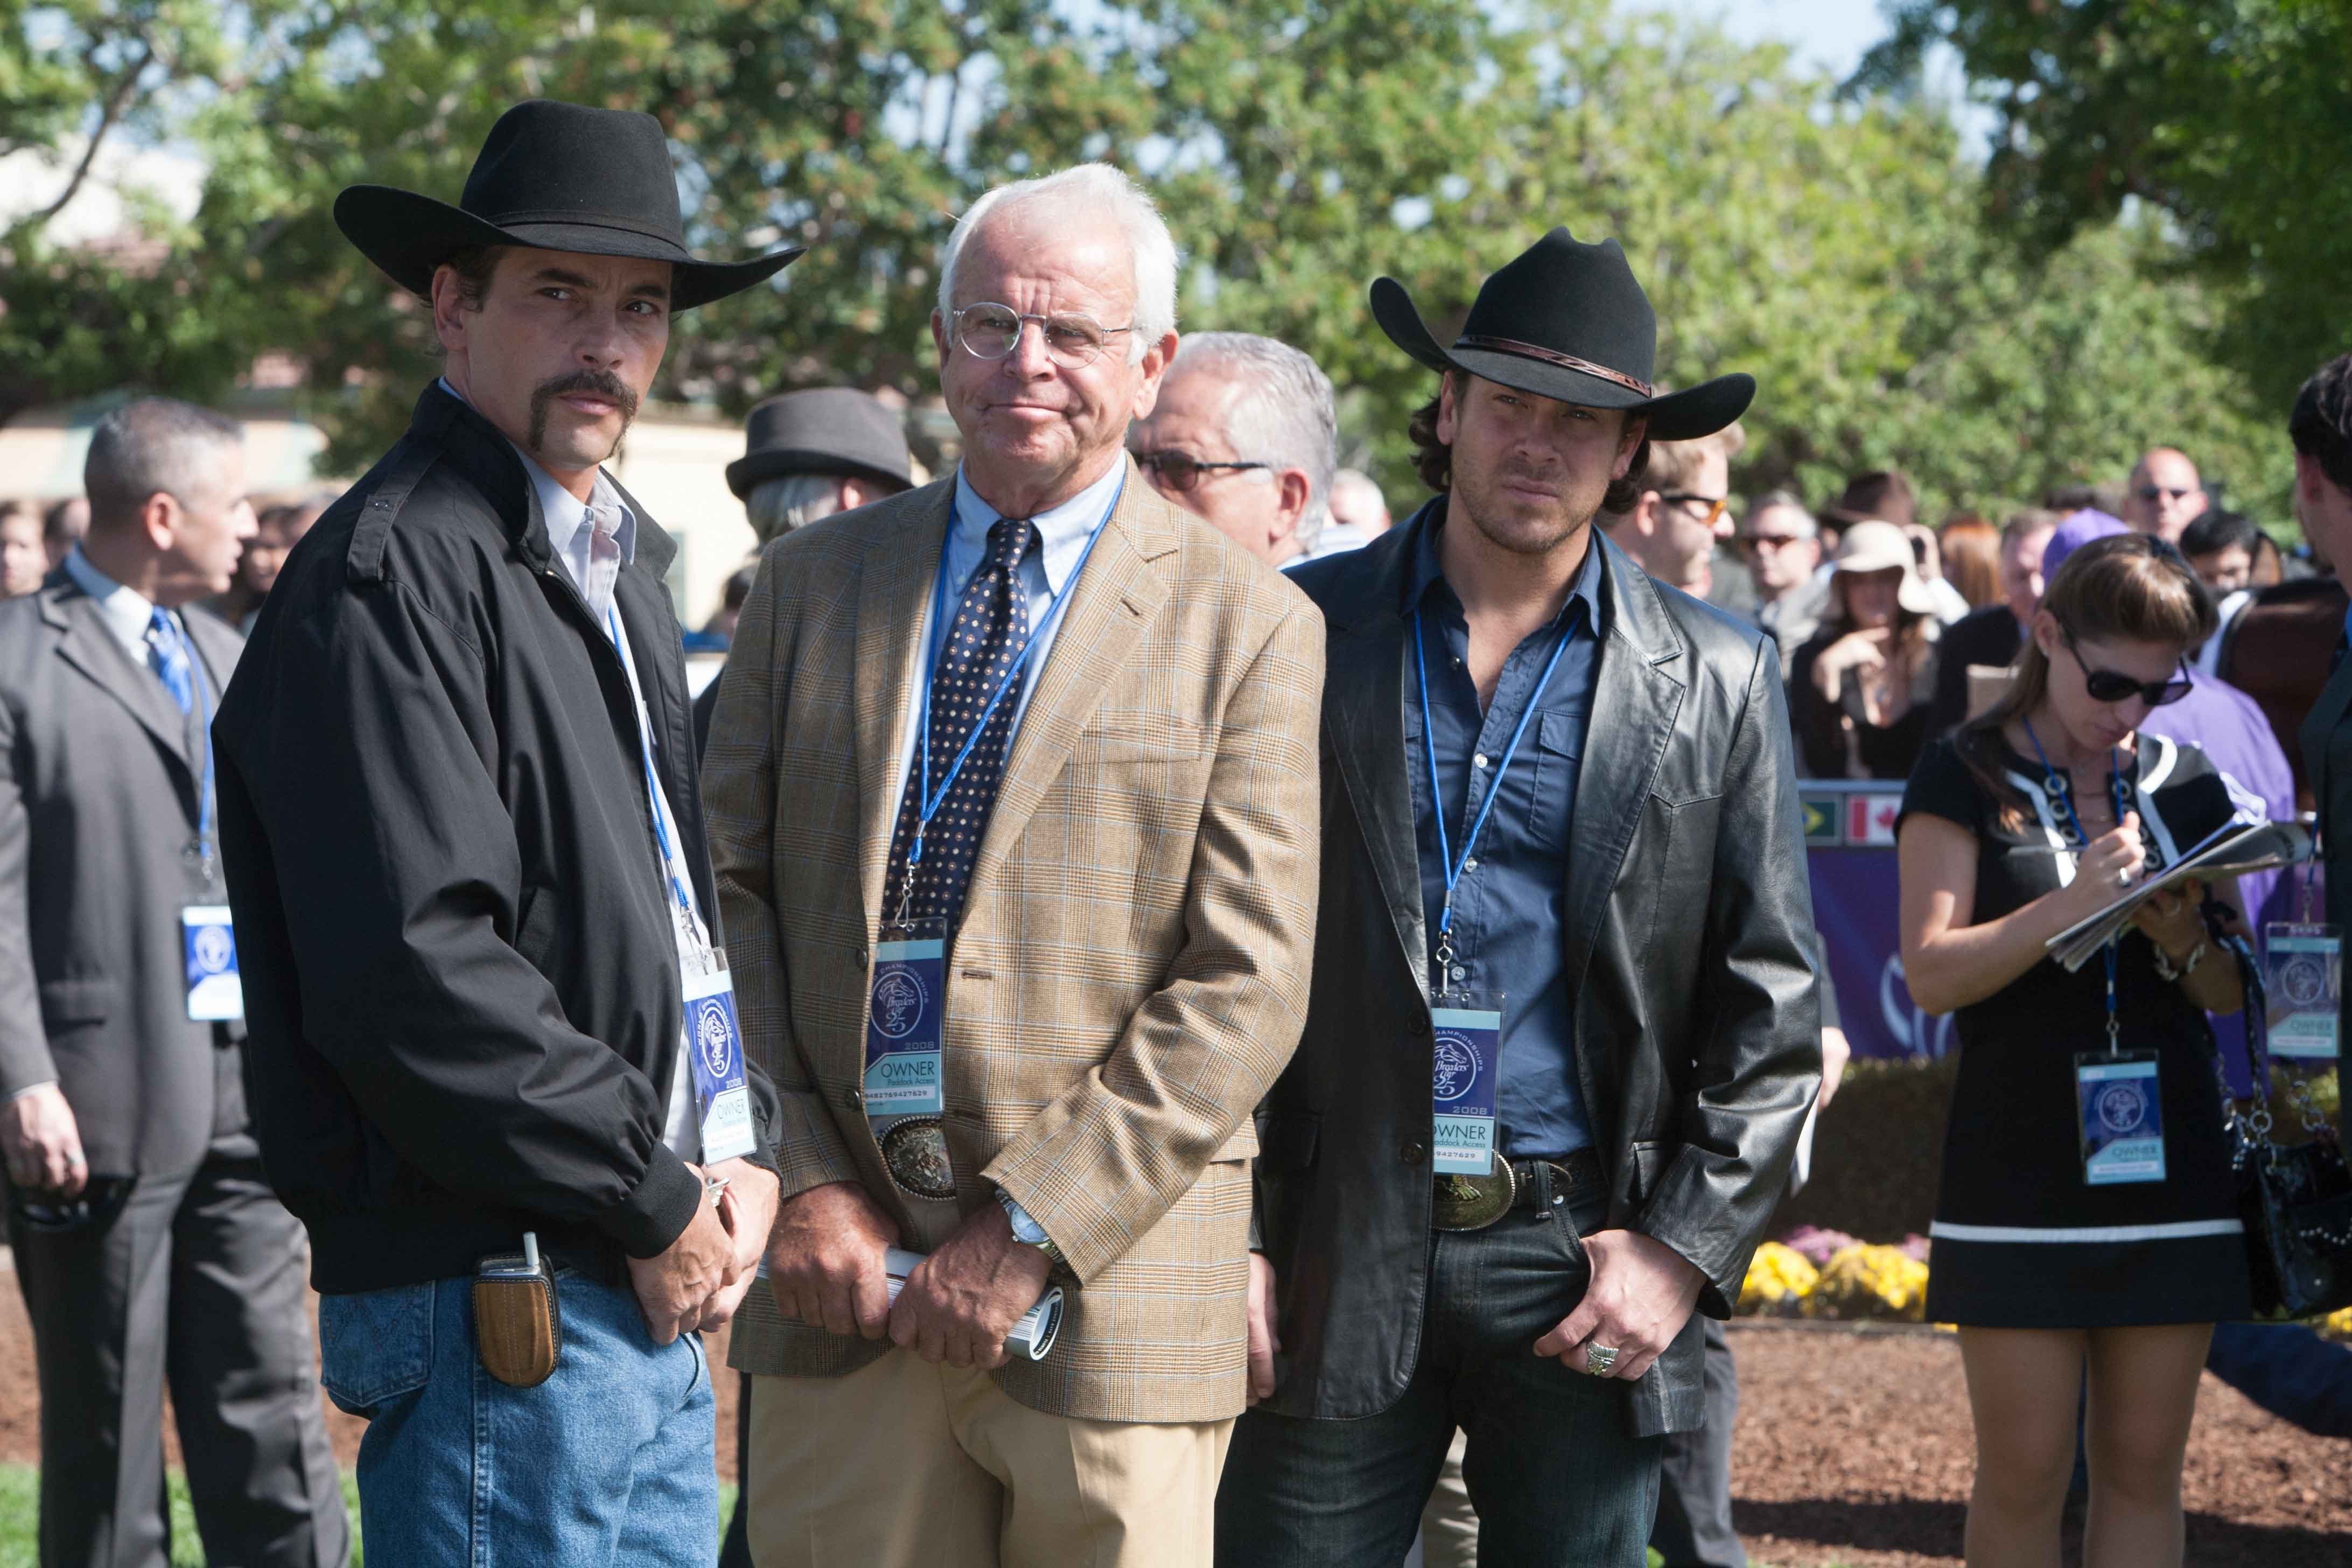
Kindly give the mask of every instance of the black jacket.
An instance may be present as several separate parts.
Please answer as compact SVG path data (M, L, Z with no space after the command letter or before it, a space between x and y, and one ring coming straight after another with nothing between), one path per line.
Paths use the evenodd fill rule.
M1771 639L1679 592L1657 586L1596 532L1604 568L1602 650L1571 832L1563 937L1574 981L1579 1084L1611 1182L1608 1225L1646 1232L1706 1274L1702 1311L1725 1317L1783 1184L1821 1071L1811 905L1777 655ZM1427 953L1405 726L1411 652L1402 596L1428 510L1360 551L1315 563L1292 576L1326 614L1329 640L1322 733L1324 852L1314 984L1303 1043L1263 1108L1260 1187L1264 1244L1276 1269L1282 1363L1270 1409L1287 1415L1352 1418L1381 1412L1401 1396L1415 1369L1427 1283L1432 1066ZM1651 1373L1629 1387L1630 1418L1643 1435L1696 1427L1702 1417L1700 1326L1696 1317Z
M624 1258L658 1254L682 1232L702 1198L698 1182L660 1140L680 1037L682 988L628 686L620 659L552 551L534 489L511 445L480 416L436 386L421 398L409 434L302 540L277 581L215 724L222 840L249 1019L248 1097L270 1182L310 1232L316 1288L343 1293L471 1273L481 1255L513 1249L529 1228L556 1260L617 1280ZM703 910L716 926L677 627L663 582L673 545L635 500L638 549L615 594L652 718L657 760ZM755 1078L752 1098L765 1161L774 1096Z

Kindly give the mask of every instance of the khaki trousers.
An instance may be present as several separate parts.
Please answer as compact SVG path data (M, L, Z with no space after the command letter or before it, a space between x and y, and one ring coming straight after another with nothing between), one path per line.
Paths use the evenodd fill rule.
M1006 1395L988 1373L930 1364L897 1348L871 1364L839 1378L752 1377L749 1468L744 1477L750 1543L756 1568L1212 1568L1214 1499L1234 1421L1122 1425L1037 1413Z

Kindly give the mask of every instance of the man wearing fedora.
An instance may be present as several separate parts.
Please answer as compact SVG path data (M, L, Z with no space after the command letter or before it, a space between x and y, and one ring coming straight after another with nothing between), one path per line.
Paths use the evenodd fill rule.
M943 395L963 440L953 476L782 538L768 547L732 647L708 757L712 843L751 1032L782 1099L784 1200L767 1257L770 1287L746 1301L730 1358L754 1376L749 1541L762 1568L1207 1568L1216 1479L1244 1393L1252 1110L1289 1056L1306 1008L1316 879L1316 731L1324 640L1315 608L1235 543L1163 500L1122 448L1176 350L1174 242L1145 194L1099 163L995 189L972 204L948 238L932 328ZM1007 1336L1053 1282L1066 1309L1048 1353L1008 1353ZM889 1245L925 1256L893 1300L884 1266Z
M853 387L812 388L772 397L752 407L746 420L747 454L727 465L727 483L744 507L760 547L799 527L913 488L912 463L901 415L869 394ZM697 752L706 746L720 680L713 679L692 705Z
M1406 523L1354 554L1312 563L1294 576L1327 617L1321 910L1307 1022L1299 1050L1262 1106L1259 1204L1272 1321L1253 1332L1276 1352L1253 1368L1256 1405L1238 1425L1218 1504L1218 1561L1234 1568L1297 1568L1401 1561L1458 1426L1484 1562L1639 1568L1654 1516L1663 1437L1704 1419L1702 1313L1725 1317L1784 1180L1821 1069L1809 899L1778 660L1771 639L1643 574L1591 526L1597 511L1631 510L1651 439L1690 441L1727 426L1751 400L1751 378L1732 374L1663 397L1652 386L1655 319L1617 243L1580 244L1559 228L1486 280L1450 350L1433 338L1398 282L1372 285L1375 320L1442 384L1412 425L1423 479L1439 493Z
M772 1090L742 1065L705 843L665 532L602 468L655 379L674 313L760 283L799 252L721 266L686 251L667 141L651 116L534 100L498 120L456 207L388 187L352 187L335 204L339 226L394 281L429 300L446 371L420 398L409 434L318 522L284 565L216 721L223 843L250 1019L253 1116L270 1182L310 1232L328 1393L371 1424L359 1455L363 1532L370 1555L405 1565L520 1562L706 1567L718 1545L710 1381L697 1330L724 1321L750 1287L775 1205Z

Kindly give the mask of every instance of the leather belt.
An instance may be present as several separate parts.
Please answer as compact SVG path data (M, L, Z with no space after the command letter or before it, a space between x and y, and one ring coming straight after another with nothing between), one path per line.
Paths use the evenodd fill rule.
M1537 1206L1544 1185L1538 1168L1549 1174L1551 1200L1556 1205L1579 1196L1602 1194L1606 1186L1606 1173L1598 1154L1588 1147L1554 1161L1498 1162L1490 1175L1439 1174L1433 1179L1432 1227L1445 1232L1471 1232L1490 1226L1514 1208Z

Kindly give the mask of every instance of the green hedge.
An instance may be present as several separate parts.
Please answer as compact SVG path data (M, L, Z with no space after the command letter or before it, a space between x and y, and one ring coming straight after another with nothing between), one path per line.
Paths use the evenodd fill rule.
M1811 1181L1800 1194L1782 1202L1767 1234L1773 1238L1807 1223L1849 1233L1864 1241L1895 1242L1914 1232L1926 1233L1933 1215L1948 1111L1958 1066L1957 1055L1929 1063L1853 1061L1816 1131Z

